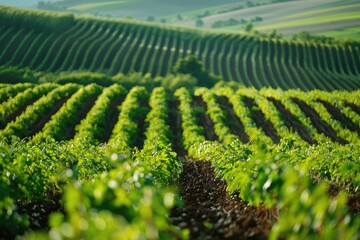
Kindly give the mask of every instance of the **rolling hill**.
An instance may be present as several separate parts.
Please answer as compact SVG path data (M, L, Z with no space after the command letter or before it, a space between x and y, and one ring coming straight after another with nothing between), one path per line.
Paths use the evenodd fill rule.
M2 7L0 11L0 16L2 20L0 24L2 34L0 40L0 45L3 50L0 56L0 64L24 67L29 67L34 70L51 72L68 71L87 71L102 72L110 75L114 75L120 72L125 74L131 72L151 73L152 76L163 76L171 72L173 67L177 60L191 54L199 58L204 64L206 70L219 76L226 81L232 80L249 87L253 86L259 88L266 86L285 89L298 88L305 90L316 89L332 90L337 89L357 89L360 85L360 71L359 46L358 42L343 44L324 45L313 42L298 42L227 33L214 33L184 28L138 22L131 20L112 20L97 18L79 17L69 14L24 10ZM25 15L30 20L23 20Z
M166 23L175 25L206 28L207 29L215 28L235 32L242 32L246 22L252 23L257 31L265 33L269 32L275 29L287 37L302 31L338 38L347 39L360 39L359 17L360 15L360 3L356 0L320 0L316 1L302 0L283 1L265 0L245 0L235 1L231 0L223 1L208 1L146 0L127 1L91 0L83 0L81 1L60 1L53 3L39 5L40 8L53 10L68 11L78 13L117 17L130 17L139 20L145 20ZM195 24L199 20L203 22L199 25Z
M150 239L341 239L358 240L360 236L360 89L360 43L349 41L289 40L272 36L219 32L145 22L74 15L70 13L30 10L0 6L0 239L110 239L129 240ZM99 2L79 1L75 7L90 8ZM221 75L222 81L209 73Z

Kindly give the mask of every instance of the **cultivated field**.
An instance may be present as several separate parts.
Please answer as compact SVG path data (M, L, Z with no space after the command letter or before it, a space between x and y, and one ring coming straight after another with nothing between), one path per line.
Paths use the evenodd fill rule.
M133 21L76 16L71 14L0 7L0 239L151 239L336 239L356 240L360 238L360 47L357 41L335 41L325 44L314 41L294 41L249 35L200 30ZM79 0L74 7L91 8L100 3ZM100 6L109 7L113 4L102 2Z
M326 45L309 42L292 42L273 39L260 39L256 37L245 35L211 33L193 30L124 21L93 19L78 17L74 18L71 14L53 16L58 20L54 24L46 23L46 16L24 11L39 22L38 26L28 25L13 25L18 20L10 15L11 9L2 8L3 20L1 27L2 34L0 41L3 50L0 56L0 63L4 65L12 65L31 68L38 71L47 71L52 72L82 70L103 72L110 75L114 75L120 72L125 74L133 71L145 73L149 73L153 76L163 76L171 72L173 66L178 59L190 54L197 56L204 64L206 70L215 74L227 81L233 80L245 86L259 88L266 86L285 89L298 88L305 90L316 89L330 90L339 89L351 90L360 87L360 50L357 42L344 45Z

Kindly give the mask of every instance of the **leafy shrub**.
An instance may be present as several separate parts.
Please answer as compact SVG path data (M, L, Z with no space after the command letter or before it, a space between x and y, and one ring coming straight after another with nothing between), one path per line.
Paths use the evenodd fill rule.
M22 83L26 82L35 83L39 80L35 77L33 72L29 69L20 69L16 67L12 66L8 67L4 67L0 68L0 83L12 83L10 84L18 83Z
M108 77L104 74L100 73L86 72L80 72L78 73L64 73L60 74L56 79L55 77L55 82L60 84L75 83L83 85L88 85L93 83L97 84L101 86L107 86L105 87L112 85L114 82Z
M175 75L168 75L165 77L156 78L161 82L161 86L168 90L172 92L174 92L178 89L182 87L184 87L190 91L191 92L193 92L195 87L197 86L197 79L192 76L188 74L179 74Z
M145 74L137 72L133 72L126 75L120 73L112 77L112 80L117 83L120 84L128 90L129 90L134 87L139 86L143 86L149 91L156 87L160 86L160 82L158 81L154 81L154 80L149 73Z
M192 55L189 55L184 58L180 58L177 62L173 68L173 72L177 74L189 74L196 78L198 81L198 86L212 87L216 82L220 80L219 78L210 73L205 70L204 71L203 64L196 57Z
M74 24L74 15L69 13L56 13L38 10L21 9L9 7L0 7L0 22L7 25L12 26L21 26L30 29L34 29L40 31L49 31L51 32L56 31L60 31L64 29L68 29L72 25Z

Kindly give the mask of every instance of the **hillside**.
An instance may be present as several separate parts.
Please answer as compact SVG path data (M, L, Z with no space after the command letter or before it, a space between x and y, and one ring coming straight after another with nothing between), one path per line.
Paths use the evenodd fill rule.
M0 160L0 239L111 239L128 240L199 239L203 240L246 239L334 239L359 240L360 235L360 42L315 39L290 41L279 37L211 31L124 19L113 19L75 15L71 13L21 9L0 6ZM72 1L87 4L88 0Z
M306 31L315 34L325 35L330 37L360 39L359 17L360 15L360 3L355 0L340 1L338 0L330 0L309 1L300 0L296 1L287 1L248 7L244 7L241 9L235 9L236 5L234 4L234 10L202 17L203 25L204 28L216 28L233 30L238 32L243 30L246 22L251 22L256 30L263 32L269 32L274 29L286 36L290 36L302 31ZM173 24L178 24L186 26L190 26L194 25L194 20L190 21L179 21L173 16ZM221 26L219 23L223 23Z
M206 70L219 76L227 81L233 80L245 86L260 88L266 86L285 89L298 88L305 90L316 89L330 90L339 89L355 90L360 87L360 71L359 46L358 42L349 43L342 45L326 45L313 42L294 42L275 39L264 39L249 35L215 33L132 21L99 19L74 16L70 14L61 14L23 10L19 11L11 8L4 8L0 9L2 19L0 26L3 33L0 39L0 45L3 50L0 56L0 64L24 67L29 67L34 70L51 72L68 71L82 71L86 70L114 75L120 72L125 74L134 71L144 73L149 73L153 76L163 76L171 72L172 68L178 59L190 54L195 55L203 62ZM21 24L23 13L31 20ZM17 11L18 15L12 16L11 11Z
M267 33L275 29L286 37L305 31L315 34L344 39L360 39L360 31L358 22L360 13L360 3L356 0L320 0L316 1L300 0L284 1L264 0L216 1L205 1L199 0L195 1L159 0L113 1L105 0L84 0L80 1L60 1L53 3L45 4L41 4L37 7L44 9L66 11L82 14L89 14L116 17L130 17L139 20L145 20L177 25L204 28L209 29L213 28L236 32L243 32L246 24L251 23L258 32Z

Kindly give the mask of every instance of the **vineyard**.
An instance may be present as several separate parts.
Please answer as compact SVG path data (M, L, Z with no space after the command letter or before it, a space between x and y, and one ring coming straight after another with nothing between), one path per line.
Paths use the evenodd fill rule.
M268 234L273 237L310 236L326 238L334 234L340 239L356 239L359 235L359 167L359 161L360 107L359 92L288 91L268 89L240 88L236 91L229 88L213 89L199 88L192 94L183 87L172 94L159 87L149 92L143 87L134 87L129 91L117 84L104 88L92 83L85 87L72 83L61 85L49 83L35 85L23 83L12 85L0 85L1 96L9 96L1 101L2 175L2 188L5 192L1 196L2 210L1 221L7 228L0 233L7 237L22 233L29 228L35 230L45 224L53 208L59 208L53 200L64 194L68 202L63 210L66 218L51 214L51 234L76 239L82 236L102 236L105 232L110 238L125 231L132 236L141 236L151 239L166 237L173 238L198 238L206 231L213 238L235 237L252 238L267 238ZM179 199L172 188L179 181L187 207L172 209ZM198 188L203 178L209 178L206 187L210 191L204 193ZM230 195L226 200L218 196L226 187ZM248 205L241 201L246 201L254 205L248 214L244 212ZM336 196L339 189L347 189L349 196L348 201L343 192ZM333 230L330 223L336 220L340 227ZM297 216L304 208L308 209L306 215ZM214 182L215 175L226 182ZM300 224L295 232L292 223ZM315 205L321 196L321 205ZM79 225L79 221L84 223L86 227ZM179 229L191 229L184 232ZM350 212L345 211L347 205ZM277 219L274 225L272 219Z
M0 42L2 49L0 56L0 64L31 68L38 71L56 72L65 71L84 70L114 75L120 72L126 74L133 71L152 74L152 76L163 76L171 72L173 66L178 59L190 54L197 56L204 64L206 70L219 76L226 81L233 80L245 86L259 88L264 86L276 88L289 89L298 88L304 90L318 89L327 90L351 90L359 88L360 72L360 50L358 42L342 45L327 45L310 42L291 42L275 39L263 39L254 36L220 33L212 33L196 30L158 25L154 25L123 20L109 20L78 17L65 13L49 14L45 12L25 10L15 10L11 8L1 7ZM26 21L24 16L31 20Z
M356 240L360 238L360 50L357 42L327 45L310 42L296 42L260 38L253 36L209 32L129 21L81 17L66 13L56 13L0 7L0 177L0 239L240 239L347 239ZM205 71L201 68L201 62L188 62L198 75L175 71L177 64L186 59L194 59L192 54L203 62ZM212 87L204 87L200 82L212 77L208 71L223 78ZM176 81L190 83L189 87L184 87Z

